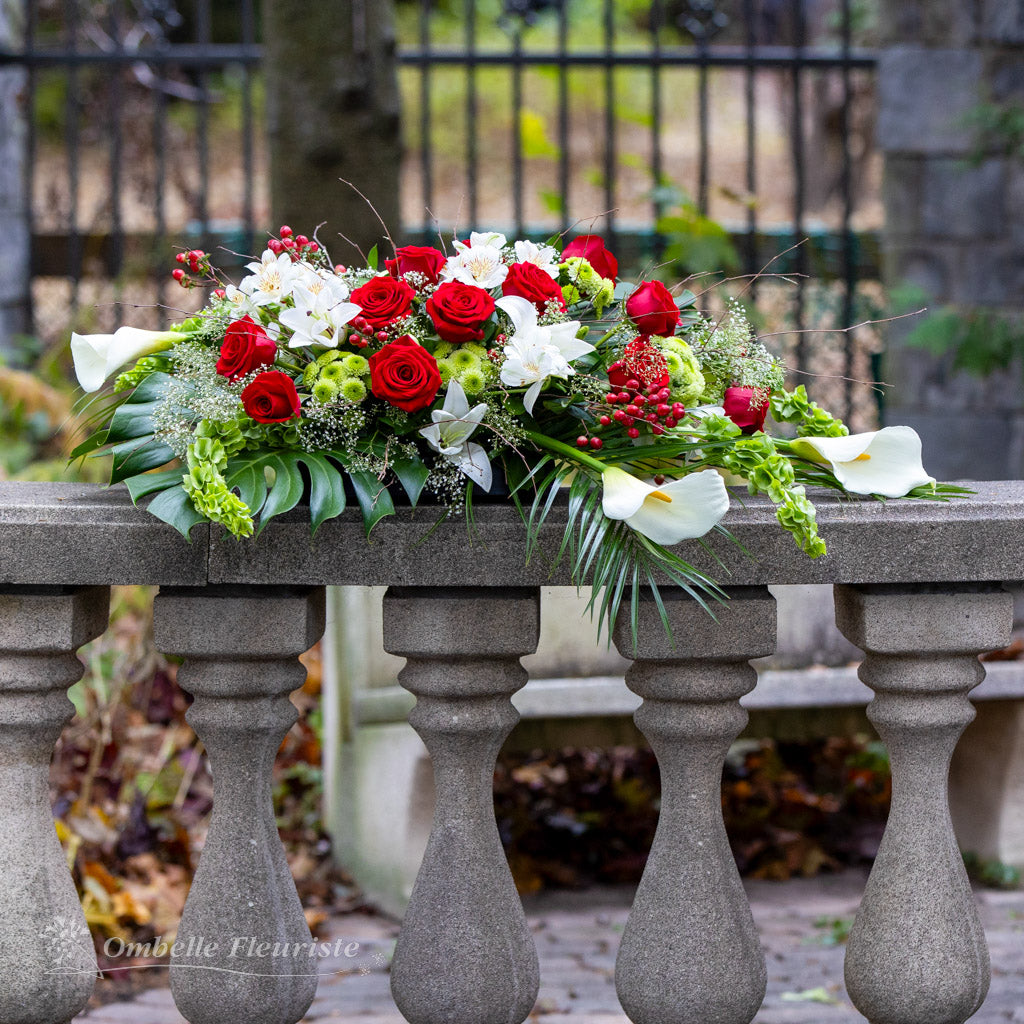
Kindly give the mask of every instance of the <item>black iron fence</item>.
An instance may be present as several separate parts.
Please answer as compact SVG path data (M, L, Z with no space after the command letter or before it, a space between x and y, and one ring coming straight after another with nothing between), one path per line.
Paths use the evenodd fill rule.
M404 237L421 241L441 231L483 224L534 237L573 226L606 234L626 265L673 264L668 276L723 266L733 275L754 274L774 259L770 272L795 276L785 292L766 276L754 290L768 332L852 324L871 297L878 269L879 170L872 143L874 54L863 0L422 0L397 3L398 64L408 154L401 172ZM100 327L128 317L123 306L181 306L182 294L166 285L173 244L221 246L233 253L252 253L271 218L260 62L260 13L256 0L26 0L23 33L8 32L0 67L24 69L28 122L26 189L37 332L55 337L72 321ZM824 345L818 334L787 335L787 354L795 366L837 379L869 377L874 337L862 334ZM850 412L859 398L846 382L831 397ZM372 0L350 0L353 19Z

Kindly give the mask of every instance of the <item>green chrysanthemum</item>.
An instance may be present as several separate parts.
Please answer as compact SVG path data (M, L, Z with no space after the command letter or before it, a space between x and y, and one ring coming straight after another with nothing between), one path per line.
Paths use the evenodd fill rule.
M480 363L480 359L466 348L459 348L446 359L456 372L479 369Z
M477 369L469 369L458 375L458 380L467 396L472 396L480 393L486 385L487 381L485 375Z
M312 392L313 398L319 403L323 405L328 404L336 398L339 390L337 383L323 378L314 385Z
M320 376L321 381L336 383L349 375L344 363L340 361L333 361L323 366Z
M343 357L342 363L347 373L353 376L366 376L369 372L369 363L367 359L362 356L355 354L350 354Z
M367 390L366 386L362 380L356 377L352 377L344 381L341 387L341 395L347 402L356 403L363 401L367 395Z

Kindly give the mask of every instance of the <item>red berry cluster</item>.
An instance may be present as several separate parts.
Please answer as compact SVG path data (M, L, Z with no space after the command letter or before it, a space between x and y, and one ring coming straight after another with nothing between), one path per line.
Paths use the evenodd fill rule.
M268 249L277 255L288 251L294 263L308 254L314 254L320 251L320 246L315 240L311 240L305 235L295 235L292 228L287 225L282 225L279 230L279 238L272 237L268 242Z
M394 337L399 337L405 332L394 325L388 325L392 330L384 328L377 328L360 315L351 320L351 329L347 341L357 348L365 348L374 342L386 343Z
M193 274L210 274L210 256L202 250L196 249L176 253L176 263L187 265L189 271ZM173 269L172 278L182 286L187 289L195 287L197 282L190 278L183 266Z

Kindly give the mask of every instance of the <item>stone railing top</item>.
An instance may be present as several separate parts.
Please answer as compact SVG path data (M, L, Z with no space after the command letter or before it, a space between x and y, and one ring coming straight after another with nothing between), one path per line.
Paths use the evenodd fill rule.
M206 525L194 528L188 543L171 528L133 506L123 487L106 489L91 485L0 482L0 583L45 585L154 584L197 586L212 584L290 584L478 586L568 585L567 567L549 573L550 560L561 538L565 506L552 510L540 548L529 566L524 565L524 529L517 510L506 504L476 506L473 539L461 515L436 527L436 508L404 509L379 524L367 543L357 509L349 509L310 538L307 514L299 508L272 521L258 539L239 542ZM1024 480L971 483L976 495L951 502L843 500L831 493L815 493L819 524L830 553L812 562L777 525L770 504L740 492L724 522L749 555L721 535L710 536L707 550L695 541L678 546L679 555L727 586L806 583L975 582L1021 580L1020 554L1024 549Z

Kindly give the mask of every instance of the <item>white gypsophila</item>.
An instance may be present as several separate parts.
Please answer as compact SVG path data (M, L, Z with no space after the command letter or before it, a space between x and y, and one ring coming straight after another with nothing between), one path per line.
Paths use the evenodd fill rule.
M472 232L468 245L458 239L452 242L457 254L448 259L440 274L442 281L454 280L484 288L496 287L504 281L509 271L502 258L502 250L506 243L505 236L497 232L485 233Z
M301 281L294 284L292 291L293 308L282 309L279 314L280 323L294 333L288 343L290 348L298 348L316 344L328 347L336 347L344 326L356 317L361 311L361 306L345 301L350 294L346 284L334 275L309 271L303 275Z
M300 279L302 271L299 265L293 262L287 252L276 255L269 249L262 254L260 261L247 264L247 269L253 272L241 281L239 287L253 305L259 307L270 304L280 304L291 295L293 287Z
M507 313L513 322L514 332L504 348L505 361L502 365L501 382L511 387L529 386L524 398L524 406L530 414L548 377L567 378L575 373L572 361L594 350L592 345L575 337L581 325L579 321L570 321L540 326L534 304L518 296L507 296L497 300L496 305Z
M519 240L514 243L514 249L516 262L525 263L533 263L554 279L557 279L559 272L559 255L556 249L547 245L539 245L528 240Z
M487 403L481 403L471 408L461 385L456 379L450 381L442 409L431 411L432 424L418 430L432 448L485 491L489 491L492 484L492 468L485 451L480 445L468 440L482 421L488 410Z

